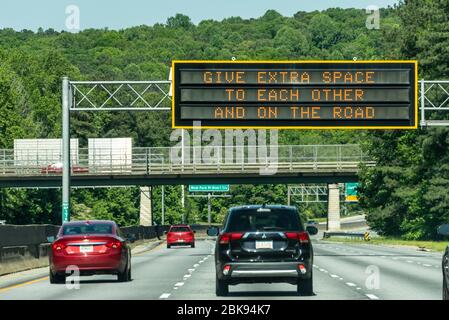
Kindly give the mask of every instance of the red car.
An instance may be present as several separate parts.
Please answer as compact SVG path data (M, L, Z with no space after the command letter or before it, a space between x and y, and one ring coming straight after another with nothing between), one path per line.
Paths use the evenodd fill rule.
M60 162L56 163L50 164L48 166L41 168L41 174L62 174L63 168L63 164ZM72 174L77 173L88 173L89 171L88 167L84 167L77 165L72 165L71 168Z
M49 273L50 283L65 283L65 280L68 266L76 266L79 270L81 275L106 274L116 274L119 282L131 281L131 250L127 241L134 242L134 237L126 239L114 221L106 221L98 220L94 221L81 221L67 222L62 225L57 236L56 240L52 243L49 258Z
M180 224L182 225L172 225L167 233L167 248L171 248L172 245L190 245L192 249L193 248L195 247L195 239L194 235L195 231L193 231L189 225L184 225Z

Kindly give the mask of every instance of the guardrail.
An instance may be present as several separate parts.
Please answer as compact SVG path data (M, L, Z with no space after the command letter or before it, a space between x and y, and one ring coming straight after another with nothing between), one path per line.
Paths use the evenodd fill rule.
M283 145L276 148L264 146L234 146L230 147L216 146L207 146L189 147L183 155L180 147L149 147L145 148L135 147L131 152L123 150L105 149L79 148L77 155L72 153L71 161L72 175L126 175L192 173L223 173L258 172L262 169L275 167L278 172L314 172L318 171L329 172L341 171L356 172L361 163L370 166L374 166L375 162L362 152L358 145ZM0 176L23 176L62 175L62 163L61 154L40 149L23 151L18 152L12 149L0 149Z
M331 237L348 237L353 239L356 238L363 240L368 241L370 240L370 236L369 232L360 233L342 232L324 232L323 237L325 239L327 239Z

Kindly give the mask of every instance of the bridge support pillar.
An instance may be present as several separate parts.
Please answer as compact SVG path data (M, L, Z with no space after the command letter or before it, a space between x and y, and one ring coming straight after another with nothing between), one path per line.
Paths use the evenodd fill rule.
M151 226L153 221L152 216L152 210L151 187L140 187L140 225L145 226Z
M327 231L338 231L341 229L340 218L340 200L339 189L338 184L328 184L328 208Z

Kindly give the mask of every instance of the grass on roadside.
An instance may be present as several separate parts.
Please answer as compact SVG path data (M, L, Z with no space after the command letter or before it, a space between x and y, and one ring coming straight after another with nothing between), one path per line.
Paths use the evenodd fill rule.
M379 237L373 238L369 241L365 241L361 239L352 239L341 237L333 237L325 239L325 241L352 243L368 244L381 245L406 246L410 247L423 248L438 252L443 252L449 244L449 241L426 241L408 240L392 238L384 237Z

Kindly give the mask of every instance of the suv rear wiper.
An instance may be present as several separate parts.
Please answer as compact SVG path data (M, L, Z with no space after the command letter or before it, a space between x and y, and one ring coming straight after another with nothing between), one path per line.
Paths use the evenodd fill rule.
M263 230L285 230L284 228L278 227L263 227Z

